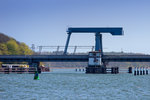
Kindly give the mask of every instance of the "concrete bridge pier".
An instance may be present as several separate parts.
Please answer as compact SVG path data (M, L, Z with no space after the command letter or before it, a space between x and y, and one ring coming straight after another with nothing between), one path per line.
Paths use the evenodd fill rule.
M94 52L89 52L89 56L88 67L86 67L86 73L89 74L105 74L106 72L106 67L103 63L101 57L101 52L99 51L92 51Z

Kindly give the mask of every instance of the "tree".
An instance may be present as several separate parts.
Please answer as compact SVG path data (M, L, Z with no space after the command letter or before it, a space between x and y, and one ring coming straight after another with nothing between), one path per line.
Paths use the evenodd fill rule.
M15 40L10 40L5 44L7 44L8 52L12 55L19 55L20 54L19 45L17 44Z
M2 55L2 51L0 49L0 55Z
M20 43L20 54L23 55L32 55L33 53L33 51L24 43Z
M8 49L6 44L2 43L0 43L0 55L8 55L9 54Z
M15 40L15 39L8 36L4 34L0 33L0 55L29 55L33 54L33 52L25 43L21 43Z

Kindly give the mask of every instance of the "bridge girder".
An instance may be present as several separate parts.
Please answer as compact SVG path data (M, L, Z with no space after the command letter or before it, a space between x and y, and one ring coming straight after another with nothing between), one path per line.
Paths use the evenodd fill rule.
M17 55L19 56L9 55L1 55L0 58L0 62L88 62L88 55L21 55L23 56L19 55L21 56ZM104 62L150 62L150 55L103 55L102 60Z

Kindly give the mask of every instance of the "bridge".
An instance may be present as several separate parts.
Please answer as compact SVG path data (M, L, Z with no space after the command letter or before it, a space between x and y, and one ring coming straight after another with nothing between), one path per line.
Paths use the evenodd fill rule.
M40 62L87 62L89 63L87 69L88 70L96 70L93 72L101 73L105 73L106 70L106 64L104 63L113 62L150 62L150 55L105 55L103 54L102 41L102 34L100 33L110 33L113 35L123 35L123 29L121 28L68 28L67 32L68 36L66 43L66 45L63 53L61 54L57 54L61 46L57 46L56 54L50 55L12 55L1 55L0 58L0 62L28 62L30 66L34 67L38 67ZM76 33L74 34L81 33L94 33L95 35L95 46L91 46L91 50L90 50L89 54L85 54L79 55L81 54L75 55L75 54L77 47L78 46L73 47L74 49L74 53L70 54L69 55L67 51L69 46L69 41L72 33ZM39 52L40 52L43 50L41 49L48 46L39 46ZM89 72L93 73L90 71L89 71ZM95 47L95 51L94 49ZM105 70L103 70L104 68ZM33 48L34 50L34 47Z
M3 62L88 62L89 56L87 55L1 55L0 57L0 61ZM102 61L105 62L150 62L150 55L103 55Z

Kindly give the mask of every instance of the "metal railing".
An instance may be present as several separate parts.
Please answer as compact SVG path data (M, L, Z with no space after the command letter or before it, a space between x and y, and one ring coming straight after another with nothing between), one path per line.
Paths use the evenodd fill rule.
M54 55L52 54L56 55L60 55L64 53L65 46L36 46L36 48L33 44L31 48L36 54L40 54L45 55L49 54ZM68 48L68 52L66 53L71 54L75 54L73 55L78 54L76 55L80 54L84 54L83 53L85 54L89 52L90 51L94 51L95 46L69 46Z

